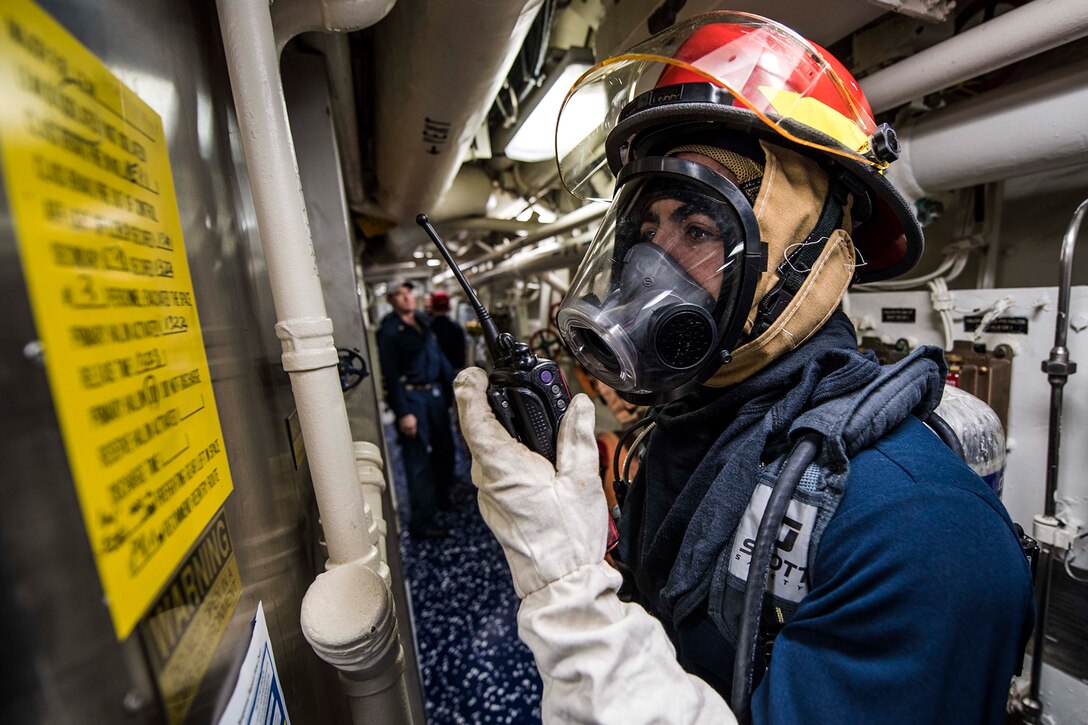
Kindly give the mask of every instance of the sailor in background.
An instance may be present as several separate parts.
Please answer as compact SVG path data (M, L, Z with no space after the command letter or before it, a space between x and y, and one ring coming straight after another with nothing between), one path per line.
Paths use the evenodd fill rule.
M396 416L397 439L402 451L406 472L411 513L409 529L411 536L419 538L444 538L449 532L435 523L436 509L450 506L454 459L449 408L452 398L453 369L438 345L429 317L417 311L413 283L404 282L390 290L387 297L393 309L381 322L377 335L381 367L385 386L386 401Z
M518 632L533 651L544 683L543 716L553 722L870 723L999 722L1032 620L1032 580L1013 525L996 494L922 423L939 403L946 370L941 350L925 346L890 367L857 350L854 328L837 306L851 282L883 280L910 270L922 254L922 234L909 207L880 173L897 155L894 133L876 123L852 75L831 55L775 22L747 14L711 13L684 21L581 76L564 109L602 108L601 124L559 156L564 184L581 197L612 195L612 204L557 313L561 334L579 362L628 401L651 406L648 445L622 511L617 559L624 575L604 562L608 511L599 483L593 405L577 395L560 427L556 466L510 438L488 409L484 372L472 368L457 377L457 395L483 516L504 548L521 601ZM775 481L803 440L820 445L791 499L775 543L758 631L754 678L737 698L734 666L756 531Z
M432 293L430 298L431 326L440 348L447 358L456 373L465 367L466 340L463 327L450 317L451 306L449 296L446 292L439 290Z

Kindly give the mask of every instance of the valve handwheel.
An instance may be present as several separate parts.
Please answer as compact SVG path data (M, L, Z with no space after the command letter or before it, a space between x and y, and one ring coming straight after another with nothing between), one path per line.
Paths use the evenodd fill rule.
M337 348L339 358L338 367L342 391L346 392L361 383L369 374L365 361L359 353L358 348Z
M528 344L535 355L551 359L555 359L565 350L561 339L556 331L550 328L543 328L531 334Z

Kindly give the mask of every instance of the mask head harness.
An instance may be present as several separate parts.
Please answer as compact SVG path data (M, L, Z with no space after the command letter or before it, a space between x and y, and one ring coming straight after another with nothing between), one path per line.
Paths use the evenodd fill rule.
M613 203L557 314L560 332L573 353L587 369L629 401L638 404L658 404L682 396L704 382L727 360L742 334L766 260L755 215L744 192L724 176L698 162L668 156L648 156L631 161L619 172Z

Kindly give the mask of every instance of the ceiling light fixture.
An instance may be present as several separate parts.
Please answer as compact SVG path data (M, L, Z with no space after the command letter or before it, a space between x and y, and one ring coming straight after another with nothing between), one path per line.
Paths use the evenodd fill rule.
M560 109L567 93L581 75L592 66L592 54L587 48L571 48L526 103L516 123L511 129L504 150L505 156L516 161L537 162L554 158L556 150L556 125ZM603 94L585 92L579 94L572 102L580 106L569 110L574 114L571 118L583 118L589 126L596 125L602 116L606 100ZM558 139L561 153L584 135L581 129L575 129L565 123L563 136L571 136L569 140L562 138ZM601 108L580 108L582 104L594 105L599 104Z

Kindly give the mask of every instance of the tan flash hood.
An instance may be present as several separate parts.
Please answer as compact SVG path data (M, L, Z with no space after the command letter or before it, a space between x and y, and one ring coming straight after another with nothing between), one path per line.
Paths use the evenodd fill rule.
M847 231L838 228L832 235L797 293L782 313L763 334L734 350L731 362L721 367L704 385L714 387L727 387L743 381L779 357L800 345L825 323L837 307L854 274L855 260L854 247ZM758 303L779 280L777 269L793 246L802 242L816 226L827 197L829 184L828 177L815 161L789 150L761 142L765 155L763 178L754 208L763 242L768 245L768 269L759 280L752 309L749 313L745 328L746 335L753 328ZM849 229L849 209L842 225Z

